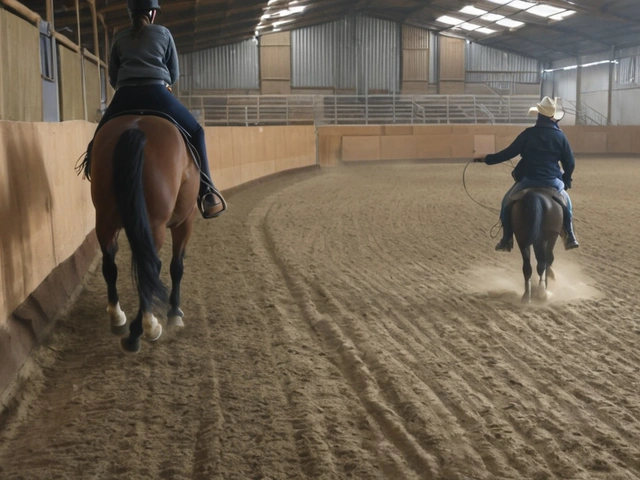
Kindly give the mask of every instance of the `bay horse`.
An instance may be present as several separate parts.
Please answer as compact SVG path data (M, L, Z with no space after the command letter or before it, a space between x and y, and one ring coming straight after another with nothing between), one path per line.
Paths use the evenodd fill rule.
M551 268L554 260L553 250L563 227L563 208L554 197L558 196L554 190L547 188L532 188L521 191L522 195L516 194L517 199L512 207L511 214L512 227L523 259L523 272L525 280L525 291L522 297L522 302L529 303L532 297L531 282L532 272L530 248L532 245L537 263L537 271L539 278L538 288L535 295L538 300L546 300L547 296L548 279L555 279L554 274Z
M124 228L132 253L132 273L138 294L139 308L136 317L130 324L128 337L121 338L120 345L126 353L137 353L140 349L140 338L143 333L148 340L156 341L162 333L162 327L152 312L153 307L165 305L169 300L168 325L184 326L180 306L180 284L183 274L185 249L191 235L197 210L196 204L199 186L199 169L191 157L182 134L174 124L160 116L127 114L112 118L96 134L91 154L91 195L96 214L96 234L102 253L102 271L107 287L108 304L107 309L113 333L126 335L126 317L120 306L116 283L118 273L115 258L118 248L118 234ZM164 242L167 228L172 232L172 258L170 268L172 286L170 296L160 277L161 263L158 254Z

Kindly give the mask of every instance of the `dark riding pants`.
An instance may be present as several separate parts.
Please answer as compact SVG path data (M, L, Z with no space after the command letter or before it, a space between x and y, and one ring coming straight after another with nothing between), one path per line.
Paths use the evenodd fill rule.
M184 105L168 91L164 85L154 85L134 86L122 87L117 90L98 126L96 132L110 119L118 113L131 110L154 110L162 112L170 116L191 135L191 142L197 150L200 157L202 174L209 178L212 183L206 150L205 135L202 127ZM207 192L206 182L201 182L200 196Z

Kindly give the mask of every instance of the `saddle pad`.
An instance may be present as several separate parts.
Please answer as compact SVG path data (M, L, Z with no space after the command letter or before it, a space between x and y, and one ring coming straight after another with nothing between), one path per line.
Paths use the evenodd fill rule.
M545 195L549 195L551 197L557 202L564 207L567 207L566 202L564 196L553 187L529 187L517 192L509 197L509 202L512 203L517 201L523 198L526 193L532 191L536 191Z

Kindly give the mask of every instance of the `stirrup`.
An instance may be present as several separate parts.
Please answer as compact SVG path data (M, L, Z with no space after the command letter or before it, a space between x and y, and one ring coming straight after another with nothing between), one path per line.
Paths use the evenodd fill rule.
M574 249L579 247L579 244L575 237L567 237L565 241L565 250L569 250Z
M506 239L503 238L496 246L495 249L497 251L502 251L509 252L512 250L513 246L513 237Z
M227 208L226 202L222 195L215 189L213 189L198 199L198 207L204 219L215 218L224 212ZM208 202L210 205L204 207ZM211 213L207 213L207 211L212 211ZM219 199L219 203L215 201Z

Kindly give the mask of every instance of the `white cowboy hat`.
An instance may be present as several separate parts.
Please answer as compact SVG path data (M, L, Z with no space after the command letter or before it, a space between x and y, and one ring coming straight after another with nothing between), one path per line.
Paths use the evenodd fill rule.
M546 96L535 106L530 108L527 115L535 115L540 114L544 116L552 118L555 120L559 120L563 118L565 113L562 107L557 98L553 99L553 101L550 97Z

